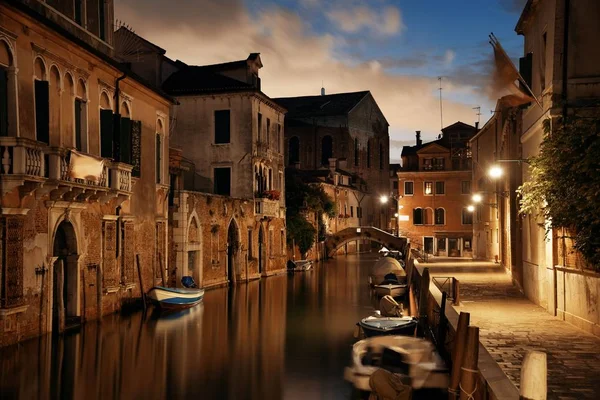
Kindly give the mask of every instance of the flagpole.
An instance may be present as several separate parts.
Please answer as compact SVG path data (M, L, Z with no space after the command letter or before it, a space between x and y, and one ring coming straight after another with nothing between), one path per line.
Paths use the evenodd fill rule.
M497 47L508 61L514 68L514 64L508 55L503 48L499 41L492 32L489 36L492 46L497 46ZM543 110L543 108L541 104L535 95L532 90L521 75L517 68L515 66L515 72L517 73L519 82L523 84L528 91L536 102L539 107Z

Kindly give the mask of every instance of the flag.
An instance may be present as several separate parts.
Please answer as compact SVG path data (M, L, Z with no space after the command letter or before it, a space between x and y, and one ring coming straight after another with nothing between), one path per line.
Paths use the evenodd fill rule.
M491 33L490 38L490 44L493 46L495 66L493 80L493 90L503 103L509 106L517 106L535 101L541 108L541 105L504 50L495 36ZM521 89L521 83L526 90Z
M97 182L99 182L103 172L105 159L96 157L90 155L71 150L69 169L69 174L71 178L80 179Z

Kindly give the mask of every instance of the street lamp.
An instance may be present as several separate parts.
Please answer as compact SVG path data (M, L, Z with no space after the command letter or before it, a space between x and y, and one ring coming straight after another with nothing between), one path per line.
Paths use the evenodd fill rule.
M388 196L382 195L380 198L380 202L383 204L386 204L387 203L389 199Z
M501 167L496 165L490 168L488 172L489 176L494 179L500 178L503 174L503 171Z
M481 202L483 198L481 194L477 193L472 196L472 198L473 202L478 203L480 203Z
M470 212L474 212L475 210L475 206L471 205L470 204L467 208L468 211Z

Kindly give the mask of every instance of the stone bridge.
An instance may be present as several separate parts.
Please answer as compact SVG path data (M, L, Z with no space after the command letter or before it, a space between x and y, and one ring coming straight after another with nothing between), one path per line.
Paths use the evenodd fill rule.
M371 226L367 226L363 227L352 227L344 229L332 235L325 240L325 246L327 257L334 257L337 249L349 242L361 239L369 240L379 243L387 248L391 250L397 250L406 255L408 241L406 237L398 237L382 230Z

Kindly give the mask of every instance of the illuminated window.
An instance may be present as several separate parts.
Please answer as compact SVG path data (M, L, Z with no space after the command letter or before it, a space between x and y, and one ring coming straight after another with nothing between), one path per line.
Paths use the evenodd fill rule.
M427 195L432 195L433 193L433 182L424 182L424 194Z

